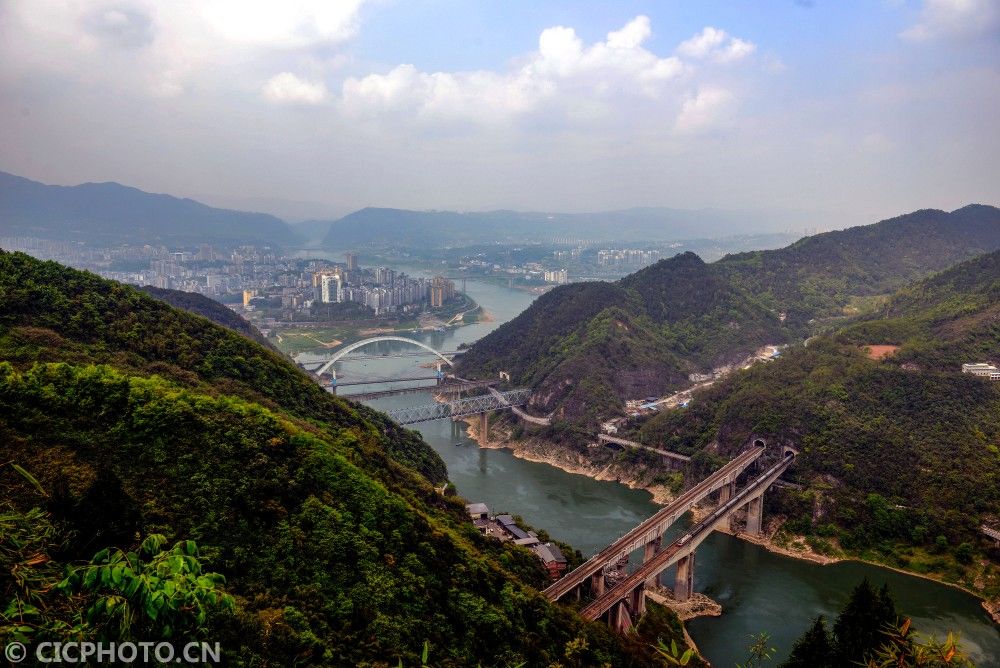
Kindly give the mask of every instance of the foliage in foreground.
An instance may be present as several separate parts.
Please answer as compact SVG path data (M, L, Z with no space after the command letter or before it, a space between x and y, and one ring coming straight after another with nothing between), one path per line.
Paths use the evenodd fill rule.
M909 619L899 620L894 601L886 586L876 590L866 578L853 590L847 603L836 619L831 633L822 615L816 618L810 627L796 642L788 658L781 664L780 668L840 668L860 665L869 668L971 668L973 664L961 649L957 639L951 633L943 642L932 638L923 639L916 634Z

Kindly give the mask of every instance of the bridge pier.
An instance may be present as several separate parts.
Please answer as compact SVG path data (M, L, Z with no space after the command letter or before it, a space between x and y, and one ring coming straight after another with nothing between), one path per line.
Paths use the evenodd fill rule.
M691 552L688 556L681 558L677 563L677 568L674 592L674 596L677 601L682 602L689 600L693 593L693 584L695 561L695 553Z
M480 414L480 426L479 431L480 443L485 446L489 441L489 411L485 411Z
M734 482L729 482L721 487L719 491L719 505L725 504L727 502L732 498L734 490L735 484Z
M746 533L753 535L760 535L762 526L762 494L750 500L748 504Z
M645 584L643 583L632 591L630 598L630 607L636 619L637 620L646 611L645 600Z
M659 536L644 546L643 563L645 563L652 559L660 550L662 543L662 536ZM660 586L661 582L660 575L659 573L649 578L646 583L646 586L654 588Z
M632 628L632 622L626 601L622 600L613 608L610 621L613 629L621 635L625 635Z
M599 598L604 594L605 588L605 580L603 570L602 568L591 577L591 588L594 598Z

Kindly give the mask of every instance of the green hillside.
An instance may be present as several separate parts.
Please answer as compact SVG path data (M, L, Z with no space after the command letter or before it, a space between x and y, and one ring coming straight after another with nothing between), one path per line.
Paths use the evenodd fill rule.
M434 488L447 478L442 461L415 433L398 428L380 414L329 395L279 355L201 317L177 310L132 288L21 254L0 253L0 599L0 636L23 633L36 640L65 637L75 626L84 637L119 638L125 633L102 607L85 616L83 594L68 598L54 585L65 567L110 546L130 550L142 536L164 534L169 542L195 540L206 568L224 576L236 610L218 610L199 622L203 637L220 642L230 663L244 665L397 665L417 665L426 640L434 666L548 664L572 654L583 665L635 665L657 635L626 648L607 629L547 603L536 590L546 582L543 570L530 551L482 538L466 519L463 500L440 495ZM132 638L146 640L157 608L155 599ZM82 585L116 590L121 573L108 570L108 580L84 580Z
M162 288L147 285L139 288L144 292L173 306L204 317L217 324L237 332L266 347L275 349L273 345L266 339L254 325L220 302L198 293Z
M998 361L1000 346L1000 251L961 264L896 293L881 313L787 350L778 360L740 372L696 395L687 409L661 412L635 428L638 439L682 452L731 455L753 434L801 447L793 474L805 487L804 492L787 491L771 495L772 510L790 516L789 530L806 535L823 550L835 543L850 551L917 571L932 571L973 586L1000 591L997 573L976 585L973 553L984 547L978 526L1000 517L1000 384L960 373L963 361ZM870 359L864 348L873 345L900 345L894 355L880 360Z
M530 384L536 391L532 405L537 411L550 412L573 424L593 426L597 418L619 411L624 400L681 389L687 384L687 375L741 360L762 345L792 342L845 319L857 299L869 299L895 291L909 282L1000 246L1000 208L972 205L950 213L928 209L871 225L809 237L782 249L733 255L707 265L690 252L662 261L614 283L584 283L559 287L535 301L525 312L473 345L459 364L463 374L490 375L506 370L517 383Z

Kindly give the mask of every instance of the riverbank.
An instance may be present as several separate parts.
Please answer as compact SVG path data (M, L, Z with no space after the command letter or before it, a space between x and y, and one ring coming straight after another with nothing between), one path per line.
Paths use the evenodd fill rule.
M479 434L479 419L466 419L468 425L467 434L483 448L507 450L516 457L528 461L550 465L572 474L587 476L595 480L615 482L650 493L655 504L666 505L676 496L666 487L651 482L657 473L646 471L639 473L614 461L595 461L583 453L568 450L543 439L535 438L513 439L508 425L504 423L491 424L488 442L484 444ZM910 571L896 566L854 556L833 556L816 551L807 542L804 536L792 535L779 543L776 539L782 522L771 520L762 536L754 536L727 528L717 529L740 540L757 545L770 552L795 559L822 565L828 565L849 561L867 564L952 587L976 597L995 624L1000 625L1000 600L987 600L982 593L961 584L928 574ZM695 508L693 512L694 522L707 515L709 509Z
M506 449L516 457L528 461L550 465L572 474L583 475L596 480L616 482L633 489L641 489L651 494L653 502L660 505L665 505L675 498L673 492L666 487L652 482L657 473L648 471L638 474L633 470L626 468L619 462L595 462L585 455L567 450L542 439L533 438L523 439L512 439L509 428L503 424L491 424L489 439L484 443L479 434L480 422L478 416L466 419L467 433L482 449Z

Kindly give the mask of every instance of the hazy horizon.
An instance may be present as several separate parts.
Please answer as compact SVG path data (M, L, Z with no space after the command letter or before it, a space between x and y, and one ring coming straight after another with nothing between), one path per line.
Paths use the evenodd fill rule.
M972 203L1000 203L1000 138L992 111L1000 107L1000 9L991 0L942 0L833 3L796 0L747 12L738 3L626 3L582 7L570 2L506 3L501 7L357 0L246 4L224 0L162 4L133 0L83 2L10 0L0 5L0 143L0 170L58 185L108 181L230 208L269 212L286 219L331 218L368 206L423 210L595 212L644 207L738 211L795 211L862 224L924 208L951 210Z

